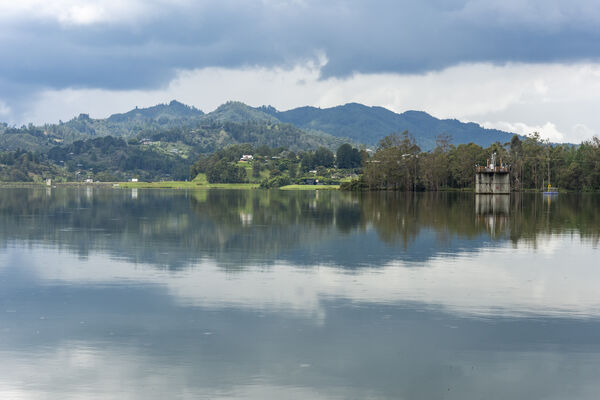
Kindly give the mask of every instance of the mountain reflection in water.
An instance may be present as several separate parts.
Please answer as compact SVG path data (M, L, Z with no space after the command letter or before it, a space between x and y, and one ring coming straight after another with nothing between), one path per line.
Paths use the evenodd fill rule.
M600 303L598 257L600 195L561 195L551 200L535 194L479 197L469 193L350 193L323 191L201 191L101 189L91 187L56 189L0 189L0 398L31 399L59 398L136 399L191 398L329 398L561 399L566 398L595 399L600 389Z
M228 268L242 267L248 264L286 261L295 264L327 263L349 268L382 264L391 260L423 261L441 254L449 255L498 245L507 241L516 247L519 243L536 247L538 238L553 234L576 234L593 245L600 239L600 217L596 211L600 205L600 197L591 195L562 195L551 204L538 195L489 196L455 193L366 193L258 191L198 191L112 190L89 188L43 190L21 189L4 190L0 198L0 247L16 242L54 246L75 252L83 258L95 251L108 252L114 257L176 269L208 257Z

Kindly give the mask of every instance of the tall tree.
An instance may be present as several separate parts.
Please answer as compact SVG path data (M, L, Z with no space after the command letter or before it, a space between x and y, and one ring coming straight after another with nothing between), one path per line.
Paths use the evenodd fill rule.
M314 162L315 166L322 166L328 168L334 167L334 156L331 150L324 147L319 147L314 154Z
M361 155L357 148L353 148L350 144L346 143L340 146L337 150L336 155L336 163L338 168L343 169L358 168L361 164Z

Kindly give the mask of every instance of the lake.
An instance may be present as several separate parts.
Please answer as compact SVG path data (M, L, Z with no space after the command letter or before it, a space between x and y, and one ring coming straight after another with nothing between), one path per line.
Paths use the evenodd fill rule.
M0 191L0 399L476 399L597 399L600 392L600 195L563 194L550 198L537 193L495 197L461 193L348 193L333 191L210 190L206 191L81 188L21 188Z

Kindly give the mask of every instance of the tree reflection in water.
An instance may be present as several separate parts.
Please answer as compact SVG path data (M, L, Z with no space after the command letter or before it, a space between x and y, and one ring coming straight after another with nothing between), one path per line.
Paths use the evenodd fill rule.
M171 268L180 268L203 258L214 258L226 268L236 268L253 263L271 263L279 259L298 263L310 253L316 259L349 267L361 266L367 258L370 264L381 264L388 260L416 257L426 259L448 250L452 241L461 241L461 250L476 250L485 244L497 244L509 240L514 245L524 241L535 246L539 235L575 233L597 245L600 235L600 195L562 195L551 200L538 194L519 194L481 197L470 193L411 193L389 192L352 193L328 191L203 190L199 191L103 189L88 188L32 189L3 189L0 193L0 246L6 247L15 242L39 243L72 251L85 258L92 251L106 251L116 257Z

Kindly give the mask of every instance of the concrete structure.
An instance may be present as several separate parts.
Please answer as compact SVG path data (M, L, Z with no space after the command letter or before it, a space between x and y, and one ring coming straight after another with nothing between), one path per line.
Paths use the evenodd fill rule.
M486 166L480 166L476 167L475 186L475 193L480 194L510 194L510 177L508 167L501 162L497 163L496 156L495 152L492 156L491 160L488 161Z

